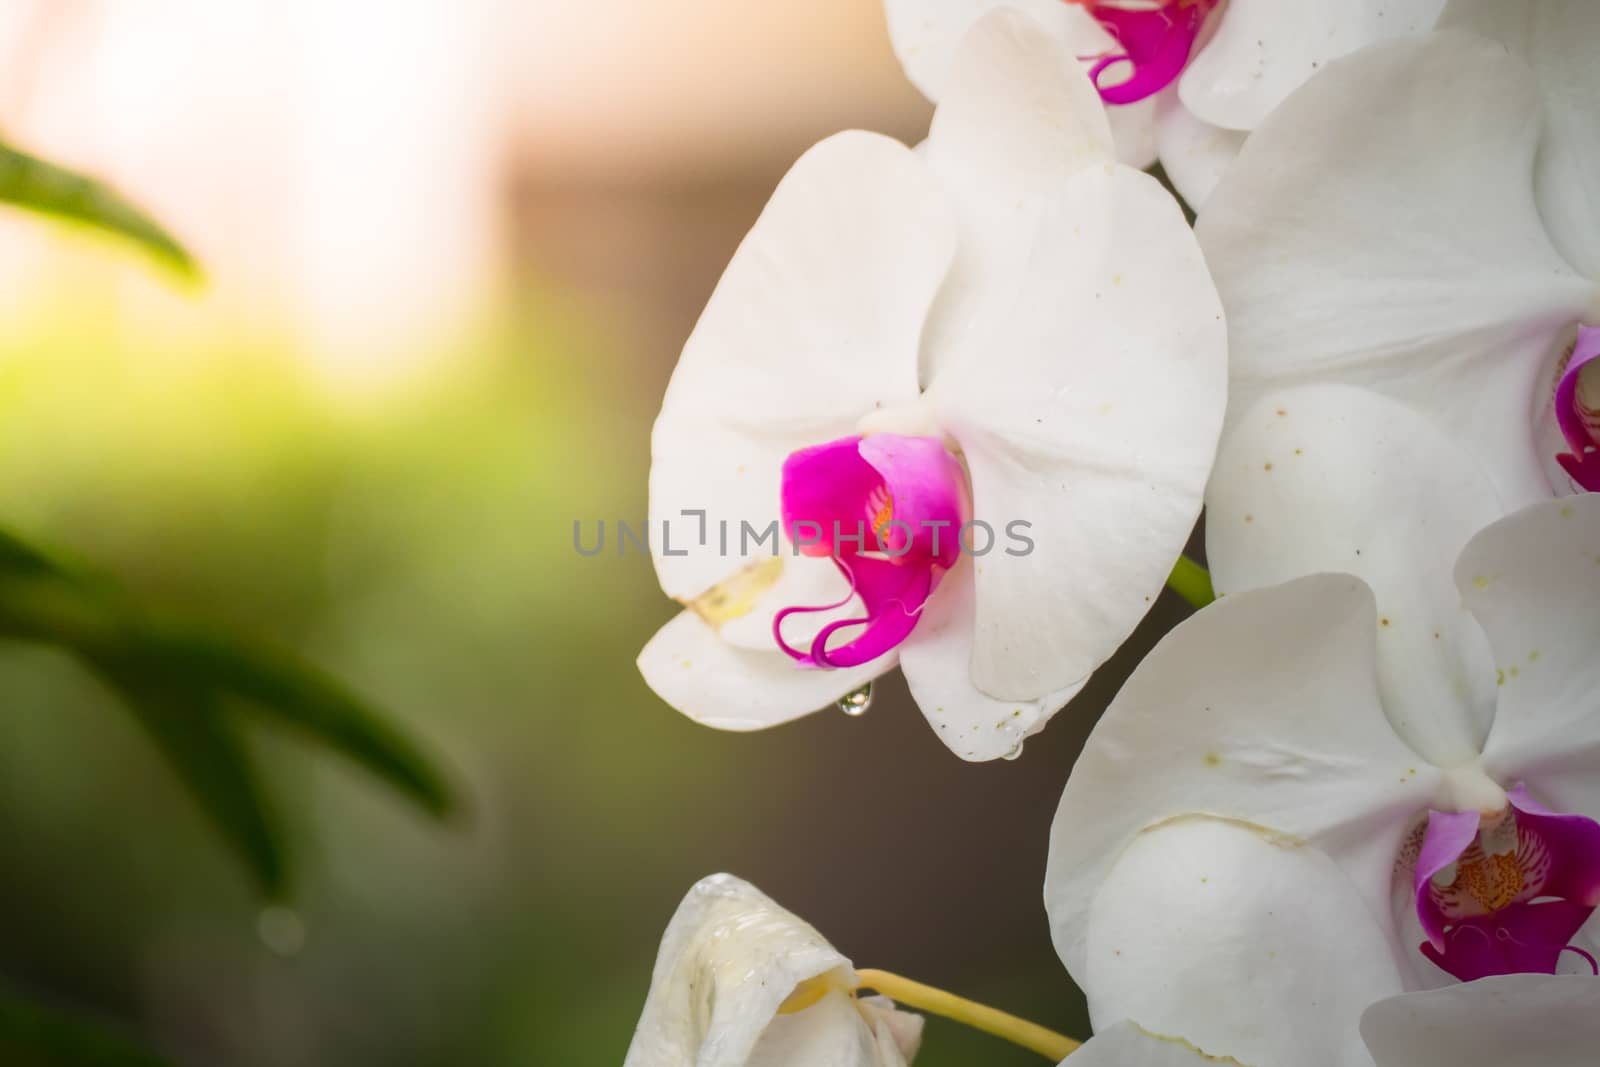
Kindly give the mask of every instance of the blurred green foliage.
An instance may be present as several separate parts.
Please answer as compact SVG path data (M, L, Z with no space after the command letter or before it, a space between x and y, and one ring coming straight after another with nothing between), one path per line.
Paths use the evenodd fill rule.
M281 894L289 882L285 846L253 760L230 714L232 704L269 713L372 770L434 814L444 814L453 802L442 776L416 746L335 681L289 654L193 623L165 619L124 595L111 579L61 562L55 554L0 528L0 639L68 650L119 697L269 894ZM159 224L104 183L0 144L0 201L115 234L135 243L190 280L199 277L195 261ZM6 1060L71 1065L155 1063L141 1052L101 1036L94 1027L69 1013L42 1009L18 994L0 995L0 1048L9 1049Z
M0 1061L11 1067L171 1067L170 1062L146 1051L126 1037L77 1013L46 1007L0 985Z
M248 752L243 749L229 713L231 702L276 716L376 772L435 814L444 814L452 803L444 781L417 748L331 679L289 655L193 624L160 619L122 595L110 581L73 570L10 534L0 531L0 637L68 649L120 696L254 872L267 893L282 893L288 876L283 846Z
M199 281L201 269L186 249L154 219L102 180L80 174L0 142L0 201L57 219L80 224L127 239L187 280Z

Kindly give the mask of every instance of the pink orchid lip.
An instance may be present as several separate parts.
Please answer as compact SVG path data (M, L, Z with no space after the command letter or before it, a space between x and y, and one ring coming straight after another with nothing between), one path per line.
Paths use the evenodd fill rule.
M1086 8L1105 30L1115 38L1121 50L1099 56L1089 75L1105 103L1113 105L1131 104L1157 94L1183 73L1207 17L1220 0L1065 0ZM1103 84L1102 76L1107 70L1129 64L1134 70L1129 78L1112 85Z
M854 667L875 659L904 642L919 621L924 603L960 556L959 534L970 510L965 471L939 438L879 433L843 438L794 452L783 463L782 516L785 530L799 553L831 557L850 584L850 593L837 604L786 607L774 617L773 632L778 646L802 666L824 668ZM858 595L867 611L864 617L833 622L816 634L807 650L796 649L783 637L783 624L791 615L836 610ZM831 648L828 642L843 630L860 629L851 640Z
M1554 973L1563 954L1575 953L1600 975L1600 965L1588 952L1570 943L1600 903L1600 825L1585 816L1552 812L1535 803L1521 784L1507 793L1508 807L1497 827L1503 846L1492 853L1480 843L1497 828L1485 828L1479 812L1446 813L1431 811L1413 879L1415 907L1427 939L1420 947L1426 957L1462 982L1509 973ZM1448 871L1449 882L1435 881Z
M1600 328L1580 326L1575 345L1556 387L1554 399L1555 414L1562 433L1571 451L1557 456L1557 460L1575 483L1587 492L1600 492L1600 440L1596 440L1593 419L1597 413L1587 413L1581 408L1578 390L1580 375L1586 365L1600 356Z

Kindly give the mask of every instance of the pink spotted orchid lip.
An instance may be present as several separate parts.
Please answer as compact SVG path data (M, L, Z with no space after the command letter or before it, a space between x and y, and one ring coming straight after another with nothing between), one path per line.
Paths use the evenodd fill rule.
M1600 412L1590 411L1584 407L1579 387L1585 368L1600 355L1600 328L1580 326L1575 345L1557 384L1554 398L1555 414L1562 433L1571 451L1557 456L1558 462L1575 483L1587 492L1600 492ZM1600 374L1600 362L1587 375Z
M790 606L775 615L772 632L780 648L804 667L839 668L862 665L897 647L915 628L927 599L960 556L959 535L970 509L965 471L939 438L878 433L846 437L794 452L784 462L781 494L783 526L799 553L831 557L850 584L850 594L837 604ZM812 639L809 649L795 649L783 636L784 621L795 614L830 611L840 607L859 595L866 615L829 623ZM829 642L843 631L860 631L837 646Z
M1089 75L1104 102L1114 105L1129 105L1157 94L1183 73L1207 17L1220 0L1065 0L1084 7L1117 42L1119 49L1097 57ZM1118 72L1130 65L1133 73L1120 82L1105 84L1104 74Z
M1512 973L1555 973L1563 954L1574 953L1600 974L1595 958L1571 942L1600 903L1600 825L1585 816L1552 812L1535 803L1521 784L1506 794L1508 806L1497 819L1486 820L1479 812L1430 812L1413 879L1415 907L1427 940L1420 949L1429 960L1461 981Z

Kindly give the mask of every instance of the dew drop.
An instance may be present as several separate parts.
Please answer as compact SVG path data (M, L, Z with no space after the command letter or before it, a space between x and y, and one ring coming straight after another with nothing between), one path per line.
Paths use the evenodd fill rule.
M847 694L837 701L837 707L848 716L858 717L866 713L871 705L873 697L873 684L869 682Z
M270 905L261 909L257 916L256 926L259 939L270 951L280 956L291 957L299 954L304 946L306 934L303 920L295 910L279 905Z

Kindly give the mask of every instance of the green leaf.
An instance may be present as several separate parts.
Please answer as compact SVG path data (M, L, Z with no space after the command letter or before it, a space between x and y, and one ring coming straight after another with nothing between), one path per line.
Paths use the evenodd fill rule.
M199 266L177 240L150 216L106 184L0 143L0 200L49 216L86 225L130 240L188 280L200 280Z
M140 626L135 639L140 659L192 684L244 699L248 706L298 728L376 774L436 815L447 814L456 804L446 780L414 743L331 677L296 658L269 648L204 630L163 626Z
M170 1062L146 1050L101 1024L56 1008L47 1007L23 996L14 989L0 984L0 1061L13 1067L171 1067Z
M446 814L457 805L446 779L415 743L337 681L301 659L266 646L203 628L154 620L129 607L116 592L24 568L22 573L8 577L0 566L0 636L72 648L97 670L109 663L186 687L196 693L241 698L247 708L290 724L372 772L436 815Z
M67 568L42 549L29 544L0 526L0 570L23 574L67 576Z
M253 764L237 733L231 703L288 724L374 773L433 814L442 816L458 806L446 779L414 742L332 678L294 655L211 630L149 617L110 584L55 563L54 555L0 532L0 637L68 649L110 685L136 714L172 766L245 860L268 893L280 893L287 880L285 855Z
M116 688L178 775L270 896L282 895L286 881L286 867L271 813L249 754L218 701L208 693L151 669L152 665L136 658L124 664L104 659L91 661L109 684Z

